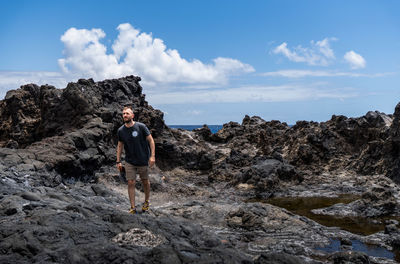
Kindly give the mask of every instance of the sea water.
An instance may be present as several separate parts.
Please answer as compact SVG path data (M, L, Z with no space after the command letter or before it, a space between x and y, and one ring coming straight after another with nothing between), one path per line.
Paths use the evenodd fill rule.
M204 125L169 125L170 128L179 128L184 129L190 131L194 130L195 129L200 128ZM219 131L224 126L220 125L207 125L210 129L212 133L215 133Z

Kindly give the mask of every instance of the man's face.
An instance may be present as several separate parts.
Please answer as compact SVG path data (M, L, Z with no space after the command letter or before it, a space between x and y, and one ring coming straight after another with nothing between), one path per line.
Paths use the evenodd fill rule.
M131 109L127 108L128 109L124 109L122 115L123 115L123 119L125 123L128 123L132 121L134 117L134 115Z

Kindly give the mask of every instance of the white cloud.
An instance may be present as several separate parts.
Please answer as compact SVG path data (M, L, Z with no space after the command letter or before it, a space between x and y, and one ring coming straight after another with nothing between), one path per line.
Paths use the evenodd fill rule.
M307 86L297 85L267 86L249 86L217 90L203 90L191 91L190 93L182 91L177 92L157 93L148 93L147 98L150 103L155 105L197 103L225 103L248 102L284 102L308 100L327 98L335 98L340 99L354 97L359 95L350 88L333 89L321 88L326 84L316 84Z
M344 55L344 58L349 64L352 69L356 69L365 68L366 64L366 62L364 58L359 54L358 54L352 50L351 50Z
M66 58L59 59L59 64L64 73L76 76L91 77L98 80L119 77L131 74L141 76L145 84L150 85L155 85L159 83L187 83L191 84L206 83L211 83L222 84L226 83L232 75L254 72L254 68L235 59L218 57L214 59L211 64L206 64L196 59L189 61L181 57L178 51L174 49L167 49L162 39L152 37L152 35L138 30L127 23L118 25L119 34L112 46L113 53L107 55L107 48L99 41L105 37L105 33L100 29L91 29L93 30L69 28L60 39L65 45L64 54Z
M372 77L370 78L377 77L381 77L391 75L395 73L383 73L369 74L365 74L350 72L345 72L323 71L301 70L279 70L281 71L268 72L260 74L262 76L279 77L292 78L315 77Z
M66 58L60 59L58 61L59 65L63 72L69 75L76 76L76 78L85 77L90 77L103 79L122 75L124 70L118 65L117 60L114 55L107 55L105 46L98 41L106 35L101 29L93 29L91 30L71 28L64 33L60 40L64 43L65 48L63 52Z
M13 89L18 89L22 85L32 83L34 83L38 85L42 85L47 84L52 85L58 88L66 88L67 82L72 80L67 79L61 73L57 72L26 72L4 71L0 71L0 100L3 99L7 91Z
M204 111L197 110L190 110L186 111L187 116L188 115L195 116L201 115L203 112Z
M303 48L302 46L298 46L290 50L286 42L284 42L280 45L275 48L272 52L276 54L281 54L288 58L290 61L299 62L304 62L310 65L317 65L326 66L330 64L335 58L334 52L330 47L330 41L335 41L337 38L326 38L322 40L316 42L311 40L311 46L307 48Z

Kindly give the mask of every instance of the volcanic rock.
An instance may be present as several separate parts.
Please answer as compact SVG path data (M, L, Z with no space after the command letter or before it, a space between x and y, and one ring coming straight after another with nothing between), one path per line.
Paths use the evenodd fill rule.
M167 134L166 138L170 141L169 130L164 124L162 112L154 109L146 103L139 81L139 77L129 76L124 78L95 82L91 79L87 80L82 79L75 83L69 83L65 89L57 89L52 86L45 85L40 87L34 84L24 85L20 89L8 91L5 99L0 102L0 146L8 148L0 150L2 164L22 171L33 170L54 170L65 177L83 178L87 175L92 178L94 174L102 165L112 164L115 160L116 131L122 124L121 110L124 105L129 104L134 106L135 118L146 124L150 129L155 139L159 151L160 165L164 164L163 159L163 142L162 135ZM18 149L13 152L9 148ZM20 167L21 163L26 165Z
M368 256L364 253L360 252L348 251L344 251L346 252L339 252L335 253L332 255L333 263L336 264L343 264L352 263L363 264L367 264L371 263Z
M125 262L146 263L300 263L315 258L324 262L328 254L314 250L317 246L329 244L330 238L349 239L355 235L338 229L324 227L309 219L271 205L251 202L243 202L244 198L324 191L323 193L352 192L363 193L362 198L344 207L337 205L325 210L339 214L351 210L362 216L395 215L399 210L399 189L393 182L381 174L376 184L369 184L369 179L383 173L398 182L399 158L400 104L392 116L375 111L358 118L335 116L325 123L299 121L292 127L278 121L266 121L256 116L245 116L242 123L230 122L214 135L207 126L191 131L167 128L163 120L163 113L152 108L146 101L137 76L128 77L98 82L82 79L62 89L47 85L29 84L8 92L4 100L0 101L0 262L25 263L29 262L116 263ZM156 142L156 167L150 171L151 186L155 204L149 214L128 215L129 205L125 186L119 181L115 165L116 131L123 123L120 113L126 103L134 106L135 119L147 124ZM387 226L387 232L365 240L398 247L397 227ZM334 255L333 261L365 261L364 255ZM138 180L136 187L140 196L142 186ZM357 173L365 174L363 182Z
M282 253L272 253L268 254L262 254L255 260L255 264L296 264L307 263L302 260L294 256L288 254Z

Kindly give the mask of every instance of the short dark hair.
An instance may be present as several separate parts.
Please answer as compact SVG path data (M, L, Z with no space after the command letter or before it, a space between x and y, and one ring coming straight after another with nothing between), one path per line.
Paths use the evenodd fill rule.
M133 113L133 105L131 104L125 104L123 108L123 109L127 109L127 108L132 110Z

